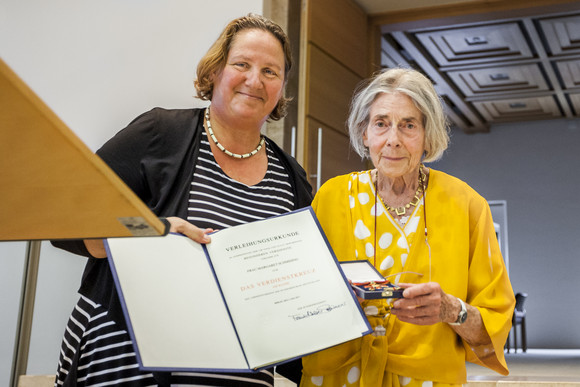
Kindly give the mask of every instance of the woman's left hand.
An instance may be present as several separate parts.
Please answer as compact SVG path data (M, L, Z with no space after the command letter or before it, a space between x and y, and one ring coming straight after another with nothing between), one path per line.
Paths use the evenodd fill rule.
M440 322L454 322L461 306L456 298L447 294L443 291L438 283L434 282L414 284L397 284L405 289L403 294L404 298L395 301L390 312L396 316L402 321L418 325L431 325ZM459 310L456 306L459 305Z
M397 316L400 321L418 325L431 325L439 322L452 323L456 321L461 309L461 303L457 298L444 292L438 283L434 282L415 284L397 284L405 289L403 294L404 298L394 301L391 313ZM480 312L476 307L466 304L467 312L467 319L462 325L450 325L454 331L472 346L487 346L491 345L491 340L484 326Z

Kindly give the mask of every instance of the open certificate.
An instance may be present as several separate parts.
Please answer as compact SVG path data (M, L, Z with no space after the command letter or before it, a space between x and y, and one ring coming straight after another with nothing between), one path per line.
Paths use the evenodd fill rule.
M372 331L320 227L312 209L308 207L288 214L225 229L212 234L210 244L200 245L183 236L172 234L162 237L147 237L110 239L106 241L109 259L136 353L143 370L175 370L253 371L280 363L360 337Z

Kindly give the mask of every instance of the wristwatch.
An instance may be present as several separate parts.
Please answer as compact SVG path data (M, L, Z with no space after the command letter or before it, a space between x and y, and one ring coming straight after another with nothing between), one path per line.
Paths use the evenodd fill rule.
M459 313L455 322L453 323L449 323L449 325L455 325L455 326L463 324L466 321L467 317L467 309L465 304L464 301L459 298L457 298L459 301L461 305L461 309Z

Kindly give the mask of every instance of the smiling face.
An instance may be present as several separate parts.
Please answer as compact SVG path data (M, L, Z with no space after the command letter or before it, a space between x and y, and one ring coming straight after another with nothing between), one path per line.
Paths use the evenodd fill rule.
M276 106L283 93L285 60L281 43L269 32L259 29L248 29L238 33L234 38L223 70L215 75L211 109L213 113L219 114L223 119L230 119L238 122L253 121L263 123Z
M368 147L371 159L374 165L382 175L394 179L406 176L411 174L415 175L424 151L425 137L425 131L423 123L423 115L407 95L400 93L387 94L383 93L378 96L371 106L368 126L363 135L364 145Z

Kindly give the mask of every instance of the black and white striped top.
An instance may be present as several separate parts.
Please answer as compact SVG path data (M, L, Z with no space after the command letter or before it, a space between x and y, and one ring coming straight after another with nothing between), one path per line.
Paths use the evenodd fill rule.
M207 135L203 131L197 163L191 186L188 210L188 221L200 228L206 228L221 229L270 217L294 210L294 197L288 175L279 160L266 142L266 148L268 159L268 166L266 174L262 181L252 187L239 182L227 176L216 162L211 150Z
M83 281L82 295L68 322L61 348L55 385L64 387L107 386L201 385L206 386L270 386L274 384L273 369L266 369L256 373L166 372L155 373L141 371L128 333L122 324L116 322L112 312L120 308L110 302L110 294L105 291L114 285L108 276L109 270L106 260L90 260ZM268 168L264 180L253 186L244 185L226 176L214 159L207 136L199 126L201 139L198 157L184 158L195 163L195 172L185 179L179 178L178 184L190 184L188 220L199 227L220 229L285 213L295 208L295 201L302 207L310 200L308 184L302 180L301 169L293 163L288 165L288 172L282 165L284 155L273 151L277 145L266 141ZM157 125L159 114L164 119L159 122L175 128L169 132L172 139L184 134L182 128L189 130L190 126L183 124L191 119L191 112L156 109L132 125L132 130L149 130L152 124ZM115 139L107 151L99 154L114 165L114 155L128 137ZM188 145L176 150L181 157L188 149ZM189 200L180 195L176 200ZM290 183L295 181L296 191ZM183 159L176 157L176 162ZM104 277L107 282L101 282Z

